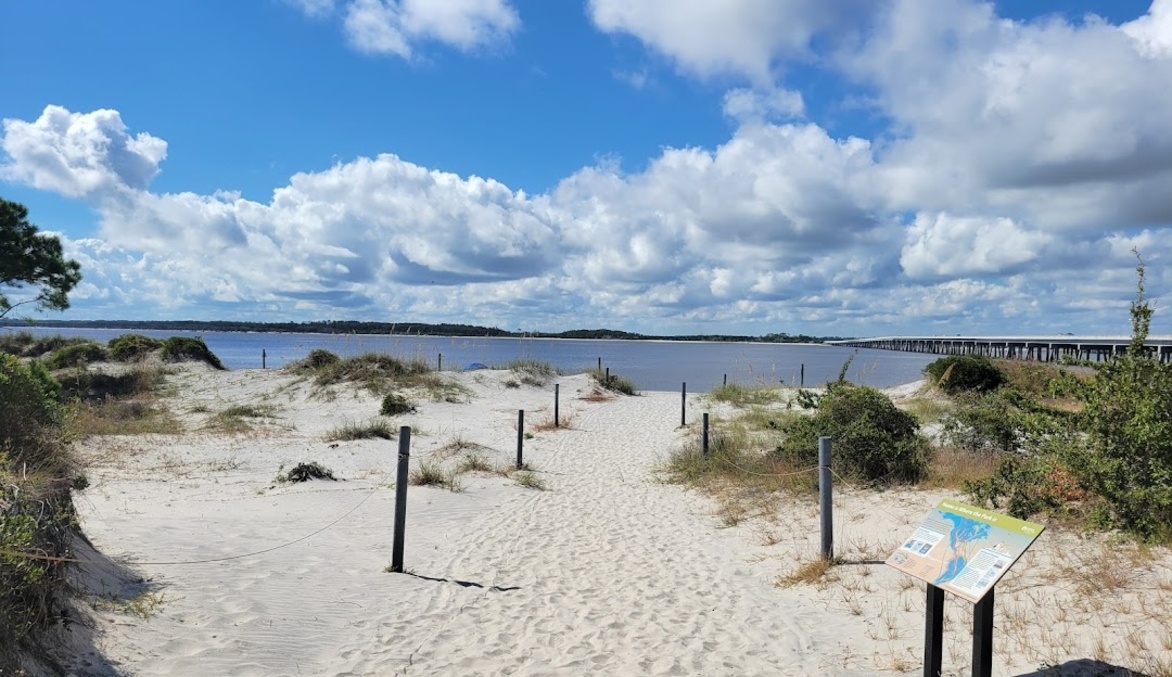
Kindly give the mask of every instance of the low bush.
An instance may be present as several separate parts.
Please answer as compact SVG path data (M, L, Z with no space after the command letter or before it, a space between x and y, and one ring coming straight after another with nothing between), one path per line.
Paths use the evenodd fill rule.
M218 370L226 370L226 368L217 356L209 350L206 344L201 338L172 336L164 341L161 350L161 357L167 361L198 361L203 362Z
M399 393L390 393L383 398L381 404L379 413L384 416L391 416L400 415L417 411L415 403L406 396Z
M543 386L551 379L558 375L557 369L548 363L530 359L518 359L510 363L507 368L516 374L521 384L537 387Z
M734 406L741 407L752 405L765 405L780 402L783 398L783 393L780 389L771 387L749 386L733 383L731 384L724 384L713 389L709 395L710 399L717 402L725 402Z
M67 346L91 341L81 337L65 337L60 335L38 336L26 331L12 333L8 332L0 334L0 353L10 354L19 357L27 357L38 358Z
M317 462L310 462L308 463L299 463L287 472L279 472L276 481L279 483L299 483L319 479L337 481L332 471Z
M390 440L394 437L394 431L386 421L377 419L361 423L353 422L347 422L327 432L322 438L326 441L348 441L377 438Z
M919 424L913 416L897 408L885 394L873 388L854 385L842 381L831 384L819 400L816 412L811 416L793 418L785 422L781 430L785 437L774 453L799 466L816 465L818 458L818 437L825 436L833 437L833 462L838 471L851 479L876 484L916 482L926 474L929 458L929 443L919 432Z
M65 346L51 353L44 361L45 366L52 370L57 370L85 365L108 360L109 356L107 350L98 343L88 341L83 343L78 343Z
M991 360L983 356L961 355L951 355L935 360L925 368L925 373L933 384L949 394L972 391L985 392L996 389L1005 382L1005 376Z
M161 340L138 334L126 334L110 340L107 345L110 357L116 361L127 362L141 359L152 352L161 349L165 343Z
M22 364L15 356L0 355L0 673L18 673L18 653L39 649L43 635L60 620L60 600L66 590L65 563L51 558L69 557L76 521L70 494L71 486L83 487L62 432L62 409L56 400L56 392L44 370Z

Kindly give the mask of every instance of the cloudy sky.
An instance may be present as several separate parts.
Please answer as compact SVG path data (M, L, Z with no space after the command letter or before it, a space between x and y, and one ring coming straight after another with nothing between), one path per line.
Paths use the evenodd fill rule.
M342 319L456 322L545 331L602 326L651 333L834 334L1127 332L1137 247L1149 265L1149 292L1158 302L1154 332L1169 333L1172 282L1172 0L314 0L210 0L199 2L44 0L1 3L0 197L24 203L41 229L58 233L85 276L64 319Z

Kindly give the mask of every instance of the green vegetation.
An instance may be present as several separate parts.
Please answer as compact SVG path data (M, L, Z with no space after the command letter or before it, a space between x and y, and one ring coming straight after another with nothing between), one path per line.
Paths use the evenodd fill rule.
M607 374L604 370L592 369L588 373L594 382L604 389L613 392L629 395L639 395L634 382L627 378L614 374Z
M818 401L814 415L794 418L781 427L782 439L775 453L798 467L817 464L818 437L825 436L833 437L833 460L836 471L850 479L874 484L907 483L916 482L925 476L930 456L929 443L919 432L919 423L913 416L897 408L885 394L873 388L853 385L841 380L829 385L824 395Z
M391 426L386 420L374 419L362 423L346 422L324 434L324 441L349 441L374 438L390 440L394 438L394 431Z
M44 362L47 368L51 370L58 370L73 367L80 367L97 362L107 361L109 357L107 350L101 345L95 342L87 341L62 347L52 352Z
M307 357L286 367L294 373L310 379L323 396L330 396L332 387L345 383L352 383L372 393L385 396L393 393L399 388L413 388L424 391L435 401L459 402L468 397L469 391L461 385L434 371L429 364L420 359L404 360L382 353L366 353L358 356L342 359L324 350L314 350Z
M88 342L88 339L77 337L64 337L59 335L45 336L37 336L27 331L9 333L7 332L0 334L0 353L21 357L38 358L67 346Z
M1005 376L989 358L982 356L960 355L951 355L934 361L925 368L925 373L933 384L949 394L955 394L963 392L988 392L996 389L1005 382Z
M299 463L287 472L279 471L276 480L279 484L292 483L300 483L312 480L320 479L333 481L337 481L332 471L317 462L311 462L307 463Z
M164 341L139 334L125 334L108 341L109 356L116 361L127 362L141 359L155 351L162 349Z
M417 410L414 402L404 395L399 393L388 393L382 400L379 413L384 416L394 416L414 412Z
M18 672L19 653L38 651L42 635L60 619L60 599L66 590L65 563L54 558L70 557L75 521L70 489L86 485L70 453L63 431L64 410L56 400L57 388L44 370L27 366L8 354L0 357L0 672Z
M161 352L162 360L171 362L191 360L203 362L218 370L226 370L226 368L215 354L211 352L203 340L199 338L172 336L163 341Z
M558 375L558 370L549 363L530 359L518 359L508 364L507 368L515 374L521 384L537 387L543 386Z
M423 460L416 469L410 472L408 479L409 484L421 486L439 486L456 493L463 491L464 486L457 471L445 469L443 465L436 461Z
M275 408L271 405L234 405L223 410L210 417L205 424L205 428L222 432L234 434L249 432L253 429L253 421L260 419L271 419L275 417Z
M739 384L733 383L715 387L708 396L712 401L728 403L738 407L744 407L752 405L767 405L782 402L785 398L784 391L779 388L760 386L746 386Z
M1090 526L1118 529L1150 542L1172 543L1172 364L1161 363L1144 345L1150 329L1152 309L1145 295L1145 267L1141 259L1137 266L1137 295L1131 306L1132 341L1126 352L1097 367L1093 377L1079 378L1060 370L1050 381L1033 385L1032 390L1051 396L1046 399L1015 392L1017 410L1024 414L1011 419L1018 438L1012 453L1003 454L993 475L966 484L972 498L1024 518L1042 512L1081 521Z

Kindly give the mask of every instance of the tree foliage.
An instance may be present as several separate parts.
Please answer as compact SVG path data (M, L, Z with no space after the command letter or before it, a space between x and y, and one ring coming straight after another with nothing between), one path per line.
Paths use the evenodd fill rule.
M27 208L20 204L0 198L0 289L14 290L28 288L35 291L31 298L13 303L5 293L0 293L0 318L17 306L30 303L37 309L65 310L68 306L68 294L81 279L80 266L76 261L65 259L59 238L39 233L37 227L29 222Z

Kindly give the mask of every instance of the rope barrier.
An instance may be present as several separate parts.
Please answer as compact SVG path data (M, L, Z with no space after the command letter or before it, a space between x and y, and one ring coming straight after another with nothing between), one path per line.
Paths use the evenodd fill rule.
M326 531L341 522L355 512L376 493L383 483L391 474L387 473L355 506L328 524L308 534L282 544L247 553L223 557L194 560L162 561L123 561L119 563L129 566L164 566L218 563L246 558L268 553L288 547L309 539ZM29 553L4 549L0 549L0 555L39 561L47 561L57 563L76 563L80 564L99 563L98 560L62 557Z

